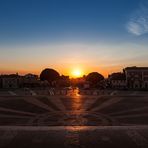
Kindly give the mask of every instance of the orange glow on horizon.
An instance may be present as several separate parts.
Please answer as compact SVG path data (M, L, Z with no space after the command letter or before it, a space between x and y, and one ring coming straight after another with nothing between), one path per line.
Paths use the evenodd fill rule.
M122 65L122 67L118 66L107 67L99 66L93 66L93 67L89 65L88 64L86 68L86 65L80 64L78 65L64 65L60 66L62 65L48 66L49 65L45 66L36 67L32 68L32 67L27 68L29 67L24 67L24 69L20 68L16 68L14 69L10 68L4 69L5 68L0 69L0 74L13 74L17 73L21 75L24 75L28 73L37 74L39 76L42 70L48 67L51 68L55 69L56 71L60 73L60 75L66 75L72 77L70 78L74 78L83 77L83 75L87 75L91 72L97 72L101 74L105 77L108 77L108 74L110 74L114 72L122 71L123 67Z

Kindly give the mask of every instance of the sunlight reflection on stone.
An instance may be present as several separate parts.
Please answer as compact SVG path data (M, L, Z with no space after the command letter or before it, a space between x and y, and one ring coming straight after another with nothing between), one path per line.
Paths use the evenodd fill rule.
M85 130L86 130L90 127L86 126L69 126L65 127L66 129L67 130L72 131Z

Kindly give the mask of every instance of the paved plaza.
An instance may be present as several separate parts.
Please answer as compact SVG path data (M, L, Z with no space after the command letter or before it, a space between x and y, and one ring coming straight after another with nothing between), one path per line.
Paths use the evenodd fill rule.
M76 91L72 93L62 93L66 95L55 95L39 94L32 90L32 94L22 94L15 91L0 92L0 147L16 147L15 144L22 148L27 148L35 146L36 147L49 147L50 144L53 147L80 147L84 148L95 147L133 147L141 147L148 148L148 92L122 91L104 92L101 94L97 93L93 93L90 95L80 94Z

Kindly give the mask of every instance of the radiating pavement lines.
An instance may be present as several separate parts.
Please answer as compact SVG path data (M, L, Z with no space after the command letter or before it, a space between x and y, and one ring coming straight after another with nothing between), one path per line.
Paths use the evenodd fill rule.
M96 98L92 97L94 98L86 98L84 102L84 104L81 104L81 108L80 111L86 110L85 111L89 109L94 103L95 102L97 101L99 97L94 97Z
M143 111L147 109L148 109L147 105L146 107L142 107L138 108L130 109L122 111L111 113L108 114L112 116L117 116L121 114L126 114L127 112L127 114L131 112Z
M140 113L142 114L138 114L132 115L134 114L129 115L126 115L114 116L114 118L127 118L131 117L129 118L142 117L148 117L148 113L142 113L144 114Z
M116 98L111 98L110 100L110 98L97 107L96 107L90 111L98 111L112 105L117 103L121 101L123 98L121 97L114 97Z
M46 113L43 118L43 116L41 117L36 118L37 120L37 124L40 125L44 125L44 121L47 117Z
M39 115L37 115L29 119L27 123L25 124L28 125L33 125L34 121L36 121L38 119Z
M13 109L0 107L0 111L4 111L14 113L16 113L28 115L36 115L36 113L29 112L21 111Z
M29 118L27 119L32 118L31 116L27 116L23 115L24 116L18 115L12 115L0 114L0 117L4 117L17 118Z
M12 97L8 96L10 97L6 97L2 96L4 97L0 96L0 101L13 100L15 100L19 98L15 98L11 96Z
M60 98L59 99L60 95L59 97L47 97L50 102L51 102L62 111L66 111L66 109Z
M54 111L52 108L42 102L35 98L24 98L22 99L29 103L44 109L48 111Z

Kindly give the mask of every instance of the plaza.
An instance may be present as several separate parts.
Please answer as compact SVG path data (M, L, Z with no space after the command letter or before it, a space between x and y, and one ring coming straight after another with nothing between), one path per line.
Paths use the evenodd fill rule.
M42 147L42 143L47 148L50 144L53 147L80 147L82 146L88 148L94 143L94 148L99 146L104 147L112 146L129 147L148 147L148 133L148 98L148 92L144 91L119 91L89 90L85 91L79 90L67 90L24 90L4 90L0 92L0 131L1 135L0 142L0 147L10 147L16 144L20 147Z

